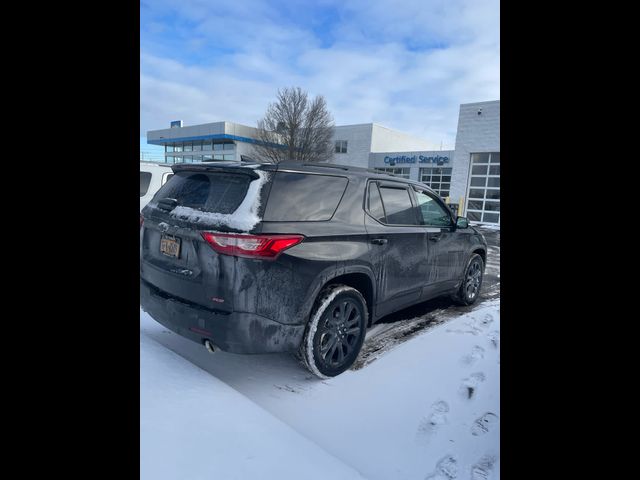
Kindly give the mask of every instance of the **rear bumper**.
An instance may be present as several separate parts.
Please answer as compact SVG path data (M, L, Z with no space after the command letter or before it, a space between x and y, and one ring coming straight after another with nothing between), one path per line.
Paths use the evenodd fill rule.
M201 344L207 339L222 350L234 353L251 354L261 353L290 352L297 350L303 338L305 325L285 325L258 315L240 312L224 313L217 312L185 302L165 294L142 279L140 279L140 305L155 320L167 328L188 339Z

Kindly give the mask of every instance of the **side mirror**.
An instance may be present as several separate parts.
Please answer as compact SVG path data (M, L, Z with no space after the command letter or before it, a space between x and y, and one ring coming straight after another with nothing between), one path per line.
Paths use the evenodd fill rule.
M469 227L469 223L467 218L465 217L458 216L457 219L456 223L456 227L459 228L464 229Z

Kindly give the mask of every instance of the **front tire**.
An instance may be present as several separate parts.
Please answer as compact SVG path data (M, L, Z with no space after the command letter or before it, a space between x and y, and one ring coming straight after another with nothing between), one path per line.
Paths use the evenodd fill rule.
M484 263L482 257L478 254L473 254L470 259L465 270L463 279L458 291L454 296L454 300L461 305L471 305L476 302L480 294L482 284L484 269Z
M365 299L359 291L346 285L333 284L324 288L319 295L313 307L303 341L300 347L299 355L307 369L320 378L324 379L336 376L345 371L353 365L360 351L365 338L368 313Z

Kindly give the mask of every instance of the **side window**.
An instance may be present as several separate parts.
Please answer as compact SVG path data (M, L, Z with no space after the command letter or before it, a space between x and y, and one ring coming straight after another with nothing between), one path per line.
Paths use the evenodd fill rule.
M414 208L411 199L409 189L402 187L394 187L382 185L380 188L384 210L386 214L387 224L394 225L417 225L417 221Z
M422 218L422 223L425 225L443 227L451 226L451 218L448 212L431 196L420 190L415 191L419 208Z
M140 197L143 197L147 192L148 191L152 175L150 172L146 172L140 171Z
M367 210L369 211L370 215L380 222L386 223L386 218L377 184L378 183L372 182L369 185Z
M327 175L311 174L288 172L277 172L274 177L263 217L264 221L288 222L307 221L327 221L331 219L338 206L347 187L348 181L346 177Z

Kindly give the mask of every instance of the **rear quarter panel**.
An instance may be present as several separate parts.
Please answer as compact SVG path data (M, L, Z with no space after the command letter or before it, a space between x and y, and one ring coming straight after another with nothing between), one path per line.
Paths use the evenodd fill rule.
M362 206L364 184L358 179L350 179L343 197L332 218L327 221L301 222L262 222L257 229L259 233L280 233L301 234L306 237L302 243L287 250L274 262L267 262L243 259L238 263L236 287L241 294L237 296L236 309L244 308L282 323L293 324L306 323L314 303L323 286L332 279L345 273L362 272L373 278L369 257L369 249L364 228L364 212ZM265 288L266 284L274 287Z

